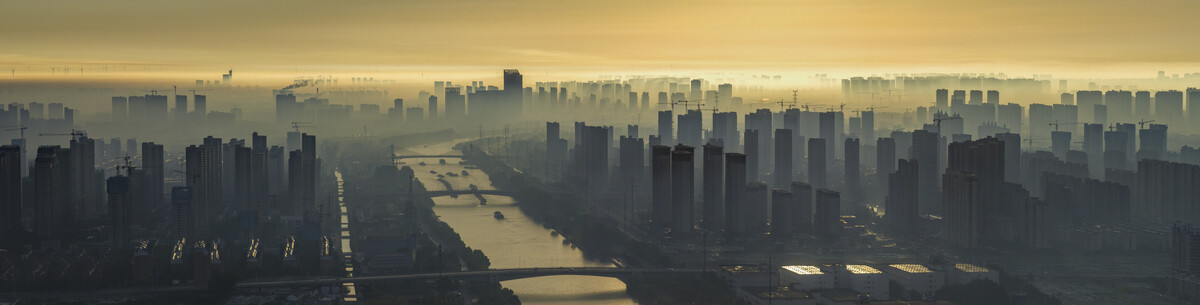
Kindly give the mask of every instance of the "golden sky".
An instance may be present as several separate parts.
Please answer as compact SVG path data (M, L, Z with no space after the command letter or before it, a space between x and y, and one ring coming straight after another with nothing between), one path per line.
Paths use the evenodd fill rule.
M1079 72L1150 74L1159 69L1177 70L1200 67L1200 0L1017 0L999 1L921 0L574 1L510 0L374 1L258 1L0 0L0 67L47 72L50 66L108 66L110 70L160 68L213 74L226 68L261 72L481 70L503 67L569 71L769 70L774 71L875 71L879 73L911 71L1068 73Z

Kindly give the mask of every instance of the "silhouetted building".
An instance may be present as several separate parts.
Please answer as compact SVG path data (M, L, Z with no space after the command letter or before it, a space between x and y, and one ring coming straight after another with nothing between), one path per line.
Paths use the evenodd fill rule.
M746 129L744 137L745 141L744 146L744 151L747 159L746 168L747 175L746 180L751 182L756 181L761 181L760 171L761 155L760 150L763 149L760 145L759 131L755 129Z
M774 185L778 188L785 188L789 187L792 181L793 157L792 149L793 149L792 141L793 139L792 130L786 129L775 129L775 140Z
M652 190L651 219L652 224L659 227L668 227L673 216L672 207L672 160L671 147L662 145L651 146Z
M888 175L888 191L885 200L885 211L884 220L891 231L902 233L913 233L919 218L918 203L918 161L910 159L899 159L898 164L898 170Z
M671 110L658 111L658 135L660 140L665 145L670 145L675 143L674 136L674 120L672 112Z
M704 229L715 232L719 232L724 229L725 217L724 172L725 166L724 162L725 157L722 146L710 143L703 146L703 193L702 224Z
M827 187L827 159L826 155L827 151L826 146L828 142L823 138L814 138L808 140L808 183L815 188Z
M25 166L21 157L21 148L13 145L0 146L0 224L0 241L4 244L15 241L23 234L25 229L22 224L22 215L23 211L22 200L22 181L21 168Z
M1175 222L1172 226L1171 246L1172 252L1172 271L1192 275L1200 274L1200 228L1193 227L1190 223Z
M746 155L738 153L725 153L725 159L724 202L725 230L727 233L736 234L744 233L746 229L746 221L745 217L746 201Z
M772 235L784 236L796 231L796 222L795 213L797 209L796 202L791 191L787 189L777 189L772 190L772 197L771 229Z
M837 235L841 232L840 209L840 194L835 191L827 189L818 189L816 192L814 219L814 232L819 235L832 236Z
M70 180L69 151L64 151L58 146L40 146L38 150L33 173L34 183L35 233L38 238L44 240L61 238L64 231L71 229L73 217L69 204L71 187Z
M939 143L937 134L923 130L917 130L912 133L912 142L910 158L916 160L918 165L918 198L919 202L918 209L922 212L932 211L940 209L940 201L938 175L939 154L938 151Z
M680 234L689 233L694 227L694 208L695 204L694 197L694 189L695 185L694 172L695 167L693 158L694 148L686 145L676 145L671 155L671 175L672 189L671 193L672 231Z
M860 158L860 141L856 138L848 138L845 140L844 159L844 176L846 197L852 204L857 203L860 199L858 195L861 191L860 177L861 173Z
M745 221L746 233L754 235L758 235L766 233L768 229L769 213L768 203L769 197L768 187L765 183L759 182L749 182L746 187Z
M133 195L131 191L130 178L125 176L114 176L107 179L108 209L108 232L110 243L115 249L122 249L126 247L132 237L133 207Z

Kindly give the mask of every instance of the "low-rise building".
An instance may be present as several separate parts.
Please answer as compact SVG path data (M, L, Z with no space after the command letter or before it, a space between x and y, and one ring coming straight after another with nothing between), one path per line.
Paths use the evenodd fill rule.
M894 264L889 266L885 269L891 280L895 281L903 287L905 291L915 291L923 295L927 295L936 291L944 287L946 282L946 277L945 272L935 271L925 266L917 264Z
M825 289L833 289L835 286L835 279L833 274L826 273L816 266L792 265L781 267L780 277L779 281L781 286L786 286L791 288L804 290Z
M813 296L806 292L784 286L773 287L757 286L750 286L748 287L741 287L737 289L736 297L742 304L759 305L814 305L818 304Z

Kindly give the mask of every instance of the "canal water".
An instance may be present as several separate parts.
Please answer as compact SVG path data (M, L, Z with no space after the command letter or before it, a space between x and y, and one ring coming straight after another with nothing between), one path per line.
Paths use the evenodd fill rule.
M581 251L564 242L562 237L530 219L519 210L512 198L507 196L485 195L487 205L481 205L474 195L463 195L456 198L446 196L434 198L436 214L457 232L468 246L482 251L490 258L492 268L573 267L600 267L613 266L608 262L598 262L585 259ZM501 285L514 291L524 304L594 304L598 305L637 304L625 293L625 283L613 278L564 275L506 281ZM457 163L462 159L454 158L445 158L446 164L440 164L438 157L425 159L403 159L404 164L413 168L417 178L431 191L445 189L444 184L437 181L437 175L441 173L454 190L467 190L473 183L481 190L494 189L485 173L477 169L469 169ZM459 154L450 149L452 142L422 147L408 149L424 155ZM497 219L493 214L498 211L504 215L503 219ZM457 177L444 174L454 172ZM467 176L461 175L464 170L468 172Z

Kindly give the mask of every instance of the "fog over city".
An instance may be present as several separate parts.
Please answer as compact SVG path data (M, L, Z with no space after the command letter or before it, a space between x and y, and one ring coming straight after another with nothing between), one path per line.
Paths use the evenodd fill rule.
M12 2L0 8L0 159L0 304L934 304L939 305L1196 304L1200 298L1200 65L1195 55L1198 4L1180 1L748 1L358 1L145 2L120 1Z

